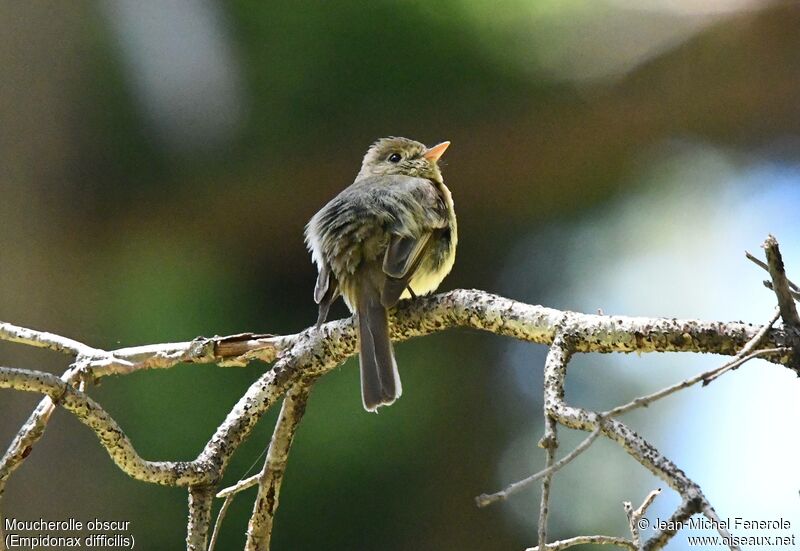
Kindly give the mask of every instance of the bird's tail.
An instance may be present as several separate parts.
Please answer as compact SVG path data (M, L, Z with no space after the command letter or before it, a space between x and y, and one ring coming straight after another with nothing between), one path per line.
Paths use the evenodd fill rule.
M389 336L387 311L381 303L379 292L364 286L358 291L357 309L359 332L361 384L363 406L368 411L376 411L379 406L392 404L402 394L402 388L391 342Z

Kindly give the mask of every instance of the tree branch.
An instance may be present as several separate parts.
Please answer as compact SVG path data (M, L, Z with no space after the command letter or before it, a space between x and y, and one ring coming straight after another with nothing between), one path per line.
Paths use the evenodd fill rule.
M0 339L76 355L75 364L60 378L47 373L0 367L0 387L40 393L46 395L0 461L0 488L41 435L54 404L63 406L94 432L115 463L130 476L151 483L192 487L190 503L192 512L186 545L204 545L211 513L205 497L222 476L231 457L266 411L292 387L307 392L316 378L332 370L356 351L357 338L353 319L343 319L293 335L279 336L246 333L224 337L199 337L190 342L157 344L103 351L72 340L3 323L0 327ZM759 335L764 359L781 365L791 362L800 340L798 332L772 328L760 335L759 329L749 324L582 314L529 305L476 290L460 290L401 303L391 317L392 339L400 341L455 327L470 327L531 342L552 345L545 372L546 443L555 443L555 423L592 432L598 431L618 443L647 468L659 475L684 497L695 491L706 514L714 513L694 483L648 443L617 420L566 405L563 401L563 381L571 352L643 352L666 351L703 352L734 355ZM252 383L193 462L158 462L142 460L114 419L96 402L73 384L114 374L121 375L144 369L168 368L181 363L217 363L221 365L245 365L255 360L276 361L273 367ZM278 424L272 445L272 468L280 468L296 425ZM281 477L265 464L264 478L259 477L260 491L273 486L277 496ZM555 463L554 446L548 449L547 473L541 476L549 489L550 478L566 461ZM301 410L299 392L295 402L285 400L285 407ZM266 518L266 526L272 522L273 506ZM277 429L290 428L288 439Z
M298 385L292 387L286 395L270 444L265 462L258 481L259 490L248 526L245 551L268 551L270 544L274 515L278 505L281 484L286 467L289 452L297 427L303 416L311 386Z
M50 373L10 368L0 367L0 388L13 388L20 390L45 394L54 402L73 414L85 425L92 429L117 466L127 474L139 480L166 485L181 486L206 483L214 479L213 472L198 462L153 462L142 459L135 450L130 441L116 422L100 405L85 394Z
M189 488L189 514L187 532L187 551L206 551L206 544L211 515L211 508L214 495L214 490L212 486L193 486Z
M599 535L593 535L591 536L579 536L558 541L547 545L543 547L537 546L529 548L525 551L540 551L540 549L544 549L548 551L560 551L574 546L591 544L600 545L612 545L628 549L632 551L638 551L637 547L629 540L624 538L611 536Z
M504 501L511 495L519 491L548 474L553 474L565 466L590 447L600 433L599 425L594 431L568 454L551 466L544 469L519 481L513 483L502 490L492 494L482 494L476 497L476 503L478 507L484 507L499 501Z
M677 527L680 526L692 516L702 510L702 502L698 495L688 495L683 497L681 504L671 516L669 520L664 524L665 528L657 531L651 538L647 540L643 546L643 551L652 551L662 549L677 532Z
M42 399L18 432L6 452L0 460L0 497L4 493L6 482L14 471L30 453L33 447L43 435L47 424L54 409L55 405L51 398L48 396ZM68 384L72 384L80 375L80 369L70 367L60 379Z
M697 484L687 477L684 472L662 454L652 445L621 422L612 418L607 418L598 413L567 405L564 400L564 387L570 353L568 346L555 346L555 342L545 363L544 384L545 410L550 417L561 424L577 430L592 431L600 427L602 433L619 445L642 465L665 481L685 499L698 499L702 511L706 514L713 513L713 509ZM559 335L570 347L574 339L581 337L572 335L565 329L564 336ZM545 548L540 532L540 548ZM650 549L660 549L657 545Z
M772 286L777 298L779 307L784 324L794 328L800 330L800 319L790 289L789 281L786 276L784 265L777 240L770 234L763 245L767 259L768 270L772 281Z
M623 503L623 508L628 519L630 532L632 537L631 540L636 549L640 550L642 546L641 542L640 529L639 523L647 510L657 496L661 493L661 489L655 489L648 494L642 504L637 509L633 509L632 503L627 501Z
M102 355L104 352L69 338L54 334L21 327L5 322L0 322L0 340L23 344L39 348L43 348L74 356L82 355L85 356Z

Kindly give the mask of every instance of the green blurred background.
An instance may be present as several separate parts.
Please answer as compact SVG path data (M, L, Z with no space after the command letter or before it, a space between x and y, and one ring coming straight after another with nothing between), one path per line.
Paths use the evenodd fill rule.
M543 1L220 2L119 0L106 2L2 2L0 10L0 320L62 334L105 348L240 332L294 333L315 321L314 271L302 240L303 225L317 209L353 179L367 146L378 137L401 134L430 144L451 139L443 170L459 214L460 242L456 267L442 288L475 287L554 307L610 313L766 321L775 302L743 255L773 231L782 243L790 275L800 279L800 55L800 4L793 2L659 0ZM361 410L356 362L351 360L316 384L289 463L273 540L275 549L520 549L535 543L538 494L534 488L490 509L476 510L473 499L541 468L541 371L545 350L470 331L453 331L398 345L405 396L376 416ZM721 515L789 519L800 526L798 503L797 381L781 368L756 363L714 384L626 418L702 485ZM130 520L139 549L179 549L185 536L186 492L134 482L116 469L88 429L58 410L45 436L7 486L3 513L22 519L100 518ZM244 369L186 366L110 379L89 391L120 422L144 458L193 459L247 386L267 367L254 365ZM660 482L607 442L600 442L554 481L553 536L626 532L621 500L639 501ZM585 407L607 407L719 363L722 359L682 357L580 357L573 366L567 398ZM6 389L0 392L0 447L5 447L38 398ZM62 372L63 356L1 343L0 365ZM274 411L233 458L224 483L241 479L269 441ZM219 549L241 549L253 490L238 497L226 519ZM678 500L666 491L653 512L666 517ZM743 485L743 474L769 467L759 485ZM565 450L582 436L563 430ZM680 537L668 549L688 548ZM348 315L340 304L332 317Z

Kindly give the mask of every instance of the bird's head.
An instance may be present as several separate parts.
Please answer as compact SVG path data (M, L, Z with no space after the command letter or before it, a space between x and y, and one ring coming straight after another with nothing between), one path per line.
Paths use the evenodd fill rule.
M400 137L390 137L378 140L369 149L364 157L358 179L369 176L384 175L403 175L424 178L439 182L443 179L437 162L451 142L446 141L429 148L420 142Z

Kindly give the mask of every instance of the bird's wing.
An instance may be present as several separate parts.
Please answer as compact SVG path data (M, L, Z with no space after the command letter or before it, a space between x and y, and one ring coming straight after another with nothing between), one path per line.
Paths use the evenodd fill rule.
M447 213L444 201L434 184L425 179L406 177L396 177L389 189L387 200L384 202L395 220L390 229L390 237L383 262L383 270L387 277L381 296L381 302L386 307L395 306L420 264L435 232L447 226Z
M328 289L330 282L330 270L326 262L322 261L318 268L318 275L314 291L314 299L317 304L321 302Z
M322 262L319 266L319 271L314 293L314 299L319 305L318 319L316 325L318 328L326 320L330 307L340 294L337 281L335 277L331 272L326 262Z
M391 200L391 205L387 205L396 220L391 232L405 236L418 238L432 230L446 227L448 223L447 209L444 199L435 184L427 179L403 176L395 176L388 189Z
M389 308L394 307L400 299L401 296L408 287L411 279L417 270L425 254L425 250L431 243L431 234L427 234L424 240L419 240L413 241L413 245L419 251L414 254L407 257L405 264L407 267L400 277L394 277L387 274L381 294L381 302L384 307ZM387 251L387 258L392 248L392 246L395 242L408 241L407 238L399 238L394 236Z
M386 275L393 278L403 278L413 272L432 234L431 232L426 232L417 238L406 237L395 234L391 235L388 247L384 256L383 266L383 270Z

